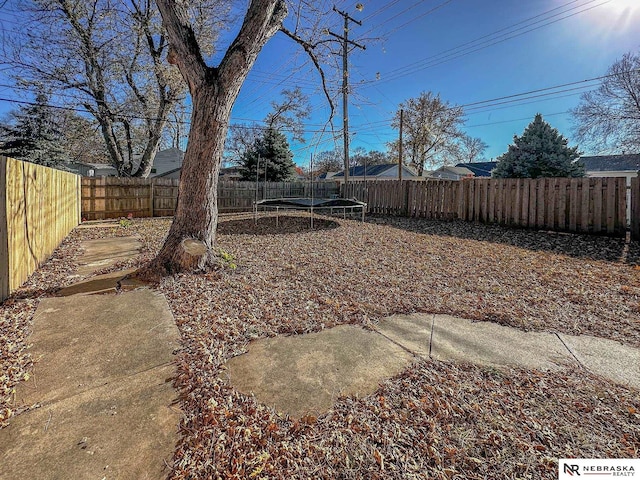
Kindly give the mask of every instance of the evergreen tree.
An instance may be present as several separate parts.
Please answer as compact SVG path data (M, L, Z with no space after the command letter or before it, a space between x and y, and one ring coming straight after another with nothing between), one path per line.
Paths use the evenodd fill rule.
M269 128L265 130L263 135L255 140L251 148L246 151L242 157L242 163L240 169L241 179L247 181L256 181L256 169L258 169L259 178L262 182L265 177L265 167L267 181L283 181L288 179L293 175L294 171L295 165L292 159L293 155L290 150L289 145L285 136L274 128Z
M16 111L10 113L12 118L10 122L0 126L0 150L3 154L17 159L48 166L54 166L59 165L67 159L62 143L63 135L58 126L57 112L48 106L48 97L44 94L39 92L33 104L22 106Z
M533 122L527 126L521 136L514 136L514 142L509 147L507 152L497 158L497 164L492 175L499 178L528 178L551 177L581 177L585 174L582 166L573 161L580 157L577 147L569 147L567 139L554 128L544 121L541 114L537 114Z

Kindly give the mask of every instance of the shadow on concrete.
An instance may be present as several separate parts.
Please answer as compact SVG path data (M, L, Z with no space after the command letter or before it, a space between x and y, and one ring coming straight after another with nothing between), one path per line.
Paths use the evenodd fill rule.
M481 241L514 246L534 251L543 251L580 258L626 263L630 265L640 265L640 242L630 242L624 238L615 238L596 235L576 234L544 231L460 221L431 220L420 218L414 218L379 216L372 215L367 217L367 222L429 235L442 236Z
M256 222L253 217L241 219L226 220L221 219L217 230L219 234L224 235L244 234L249 235L271 235L284 234L307 233L311 231L328 230L337 228L341 225L335 221L314 217L313 226L312 230L309 215L281 215L277 218L275 213L264 214L260 213Z

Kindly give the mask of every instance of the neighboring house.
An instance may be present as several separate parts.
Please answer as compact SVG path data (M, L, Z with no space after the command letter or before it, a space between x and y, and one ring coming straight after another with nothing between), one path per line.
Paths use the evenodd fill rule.
M627 177L627 185L630 185L630 179L637 176L640 169L640 154L624 154L620 155L586 156L575 160L585 166L586 176L591 177Z
M315 177L314 176L314 181L333 181L333 177L339 173L341 172L325 172Z
M239 181L241 177L240 169L239 165L230 167L221 168L219 175L220 180L229 181Z
M224 181L240 181L241 175L238 166L231 167L221 168L219 174L219 180ZM180 179L181 167L180 167L170 170L158 175L154 175L154 178L159 178Z
M72 161L64 164L72 172L85 177L117 176L117 170L110 164L85 163L83 162Z
M179 167L172 170L170 170L158 175L153 173L151 173L150 178L154 178L175 179L180 179L181 169L183 167Z
M458 163L455 167L461 167L465 168L469 170L473 173L475 177L491 177L492 170L497 166L497 162L494 161L490 162L484 162L462 163Z
M398 180L398 164L383 164L381 165L361 166L351 167L349 170L349 181L378 180ZM419 180L420 178L410 167L403 165L402 168L402 179L410 179ZM340 183L344 183L344 170L330 177L330 181L335 181Z
M181 168L184 157L184 153L179 149L173 147L165 150L158 151L155 156L149 177L179 178L179 171Z
M474 176L474 172L465 167L451 166L443 166L431 172L425 177L430 178L452 180L459 180L463 178L469 178Z
M640 171L640 154L623 154L619 155L589 156L581 157L575 161L585 166L586 177L625 177L627 186L631 186L631 178L637 177ZM630 222L631 207L631 191L627 188L627 221Z

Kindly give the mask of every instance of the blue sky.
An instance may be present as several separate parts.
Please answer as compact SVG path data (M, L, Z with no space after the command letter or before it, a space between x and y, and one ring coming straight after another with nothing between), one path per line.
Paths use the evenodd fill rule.
M404 0L372 1L362 0L363 11L355 10L356 1L338 2L336 6L362 22L362 27L352 24L349 37L367 46L365 51L355 49L350 55L350 126L352 148L385 149L385 143L397 137L397 131L391 128L390 121L400 102L430 89L452 104L464 105L575 82L582 83L536 93L537 98L518 97L467 107L465 130L470 136L479 137L489 145L486 156L492 158L504 153L515 134L519 135L538 112L571 141L571 115L565 112L578 104L581 92L594 88L598 82L581 82L605 74L609 66L628 51L640 52L640 0L485 0ZM308 66L295 70L305 59L299 48L279 33L266 46L242 90L233 112L234 119L262 119L269 108L269 102L280 90L298 85L311 96L314 113L307 123L308 140L305 145L293 145L297 163L305 166L312 152L341 147L341 139L334 140L329 133L320 137L317 132L327 117L326 103L318 92L318 75ZM333 31L340 33L341 16L328 12L326 20ZM340 107L334 120L337 131L342 128Z
M571 141L571 115L566 111L577 106L581 92L594 88L599 83L582 81L604 75L610 65L628 51L640 52L640 0L363 0L359 2L338 0L335 7L362 21L362 26L351 25L350 38L367 46L366 50L355 49L350 55L350 128L352 149L385 150L386 143L397 138L397 131L391 128L391 120L400 103L425 91L439 93L446 102L464 106L467 113L464 130L471 136L480 138L489 145L486 158L493 158L505 152L515 133L519 135L538 112ZM336 98L335 136L329 131L321 132L329 115L327 103L320 91L319 76L300 47L279 32L262 51L240 94L232 114L232 122L262 121L282 89L299 86L309 95L314 115L306 121L306 144L291 144L297 164L307 166L312 153L341 147L341 97ZM327 8L321 22L336 33L341 33L342 17L331 11L332 0L314 2ZM329 86L337 94L340 90L340 56L326 70L332 81ZM15 104L0 101L0 113L16 108ZM1 86L0 97L13 98L12 89ZM4 28L15 29L20 20L10 18ZM516 95L542 89L547 89L528 95ZM9 83L0 73L2 86ZM357 2L363 4L362 12L356 9ZM235 34L232 29L225 37Z

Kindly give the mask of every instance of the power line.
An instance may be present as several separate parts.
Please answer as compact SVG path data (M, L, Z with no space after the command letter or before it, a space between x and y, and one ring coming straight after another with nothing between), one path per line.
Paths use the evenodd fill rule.
M447 62L504 42L566 19L593 9L611 2L613 0L606 0L599 4L576 11L580 8L601 0L590 0L580 5L529 24L506 33L494 37L497 33L507 30L545 15L575 2L575 0L566 4L512 25L470 41L402 67L387 72L389 76L379 80L368 80L367 84L392 81ZM574 12L552 21L550 19L566 14L574 10ZM486 40L482 40L489 37L493 37ZM543 23L535 27L532 26Z
M465 128L472 128L488 126L496 125L500 124L511 123L519 121L531 120L531 117L526 117L524 118L514 119L480 124L465 126ZM567 109L566 111L547 114L540 114L544 117L548 117L566 114L571 112Z
M465 109L484 108L512 103L522 102L526 100L553 97L561 93L590 87L596 85L584 85L574 88L565 88L602 80L620 75L629 73L640 72L640 68L628 71L604 75L567 83L535 89L485 100L481 100L451 107L449 108L461 108ZM61 110L72 111L80 113L92 113L87 110L82 108L48 104L48 107ZM17 104L34 106L39 103L23 100L19 100L2 97L0 97L0 101ZM259 120L247 118L236 117L231 119L233 121L240 121L262 123L264 120ZM392 118L371 122L367 123L374 128L378 124L390 123ZM148 120L153 121L158 119L152 117L130 116L130 118L141 120ZM4 84L0 84L0 87L20 88L27 89L27 87L14 87ZM176 122L183 124L190 125L191 121L186 120ZM309 130L309 133L324 131L322 130ZM255 128L252 126L247 126L241 128ZM366 128L360 128L361 132ZM321 124L311 124L319 126Z
M454 0L445 0L444 2L432 8L421 14L414 17L410 20L384 33L381 37L387 37L393 33L406 26L413 22L423 18L435 12L441 8L452 2ZM385 24L412 9L420 5L424 4L424 1L420 1L415 4L409 7L397 14L385 20ZM363 34L363 38L380 27L373 27Z
M349 78L348 61L349 45L365 50L367 48L349 39L349 21L361 26L361 22L353 18L343 11L339 10L334 6L333 11L341 15L344 19L344 25L343 34L339 35L329 31L327 33L332 36L336 37L342 41L343 79L342 91L343 95L343 129L344 163L345 165L344 180L346 186L348 184L349 170L349 137L348 110Z

